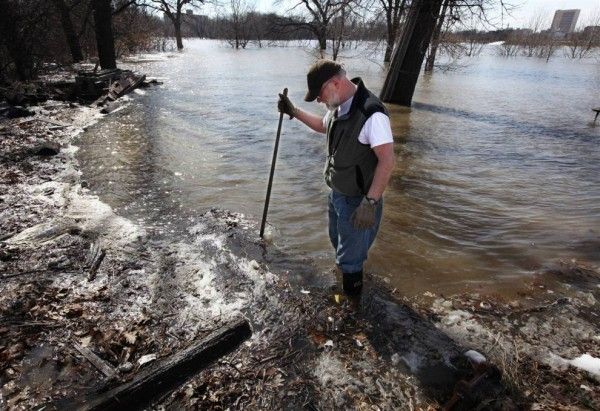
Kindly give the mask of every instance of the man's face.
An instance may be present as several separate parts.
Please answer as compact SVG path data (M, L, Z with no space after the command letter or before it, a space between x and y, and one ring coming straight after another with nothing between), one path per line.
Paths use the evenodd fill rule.
M319 94L317 97L317 102L324 103L329 110L333 110L337 108L341 103L338 89L340 84L338 76L334 76L325 82L322 86Z

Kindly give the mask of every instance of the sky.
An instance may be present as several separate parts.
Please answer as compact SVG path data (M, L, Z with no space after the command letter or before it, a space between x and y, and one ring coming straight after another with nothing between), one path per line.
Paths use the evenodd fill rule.
M528 22L537 14L541 13L547 16L550 25L555 10L562 9L580 9L581 13L579 17L578 23L585 23L590 20L592 16L600 14L600 0L507 0L520 7L511 12L512 16L506 16L504 19L504 26L510 25L512 27L526 27Z
M517 7L511 11L510 15L502 14L500 10L496 10L494 24L497 28L509 26L515 28L526 27L531 19L535 16L541 13L546 18L549 29L555 9L580 9L581 13L578 21L578 25L587 23L594 15L600 15L600 0L504 0ZM251 4L255 4L256 11L265 12L275 12L279 14L284 14L287 9L292 5L298 2L294 0L282 0L276 5L274 5L274 0L245 0ZM206 9L199 14L214 14ZM488 29L493 29L493 27L485 27Z

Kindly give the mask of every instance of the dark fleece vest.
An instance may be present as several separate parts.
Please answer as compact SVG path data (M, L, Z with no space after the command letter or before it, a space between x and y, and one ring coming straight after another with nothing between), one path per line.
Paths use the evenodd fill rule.
M388 115L386 108L380 100L364 86L363 82L359 77L350 80L358 86L349 110L345 115L335 118L332 114L327 126L327 140L328 154L324 174L327 185L336 192L349 196L358 196L367 194L373 179L378 160L374 152L368 144L362 144L358 139L361 130L368 118L376 112L380 112Z

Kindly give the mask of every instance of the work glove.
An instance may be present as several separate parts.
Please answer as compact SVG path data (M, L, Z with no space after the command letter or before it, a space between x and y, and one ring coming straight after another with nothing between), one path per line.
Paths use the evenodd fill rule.
M294 118L296 109L288 97L280 93L279 95L278 108L279 112L281 112L290 116L290 120Z
M376 204L372 204L365 196L359 205L356 209L351 216L351 222L354 228L362 230L371 228L375 224Z

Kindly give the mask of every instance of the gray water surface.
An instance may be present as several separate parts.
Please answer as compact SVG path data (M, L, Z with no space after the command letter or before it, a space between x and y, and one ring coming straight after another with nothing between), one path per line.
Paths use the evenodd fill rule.
M570 258L600 264L600 125L593 127L591 107L600 106L600 64L595 60L556 59L547 63L536 59L496 57L489 51L487 56L463 60L466 66L451 72L437 72L419 79L412 109L390 106L398 164L387 192L384 222L368 262L368 269L387 279L404 294L427 291L450 292L482 288L511 291L542 266ZM305 71L314 58L308 50L298 47L261 48L236 51L217 41L189 40L183 53L143 63L129 63L133 69L162 78L163 85L132 96L131 104L87 130L78 143L83 176L90 188L122 215L147 224L162 236L177 235L211 207L230 209L260 222L278 118L276 109L277 93L288 86L291 99L302 107L324 115L325 107L301 101L305 91ZM333 253L326 234L326 187L323 182L324 137L287 118L284 122L268 221L276 228L274 243L293 255L310 258L324 271L332 267ZM361 76L374 92L378 92L386 75L384 69L354 50L345 62L349 76Z

